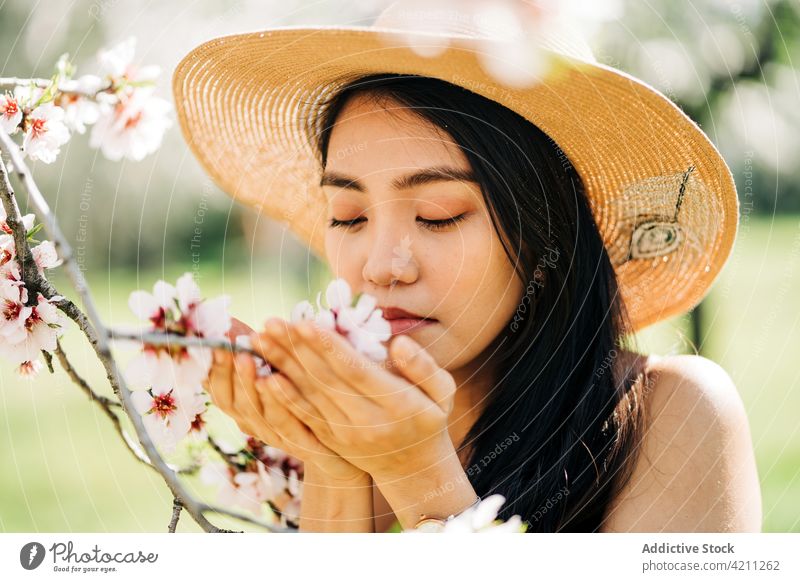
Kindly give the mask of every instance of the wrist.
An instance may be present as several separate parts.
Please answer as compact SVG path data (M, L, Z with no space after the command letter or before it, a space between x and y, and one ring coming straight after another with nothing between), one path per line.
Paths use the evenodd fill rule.
M420 469L401 476L387 475L373 476L376 484L394 511L403 529L413 528L422 516L444 519L451 515L456 515L474 504L477 496L462 466L454 449L451 453Z
M300 531L307 532L374 532L373 507L373 485L371 475L361 472L347 478L332 477L316 464L306 462L304 469L303 490L300 517Z
M404 460L394 460L379 470L368 468L369 472L376 483L413 483L417 476L428 478L437 472L436 467L440 469L454 469L456 464L461 468L461 463L457 457L457 453L451 439L446 433L420 443L414 450L410 449L404 451Z
M332 487L341 487L348 488L366 486L371 487L373 483L372 476L368 473L354 467L353 474L345 476L333 474L321 466L311 462L304 463L304 485Z

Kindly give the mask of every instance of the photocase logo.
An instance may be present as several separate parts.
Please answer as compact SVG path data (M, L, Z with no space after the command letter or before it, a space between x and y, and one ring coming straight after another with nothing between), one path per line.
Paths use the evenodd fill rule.
M45 549L43 545L37 542L29 542L23 546L20 552L20 562L23 568L27 570L34 570L42 563L45 557Z

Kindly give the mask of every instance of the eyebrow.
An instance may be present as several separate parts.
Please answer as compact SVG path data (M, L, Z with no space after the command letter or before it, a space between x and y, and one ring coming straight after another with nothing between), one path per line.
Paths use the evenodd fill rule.
M455 181L478 182L476 176L469 170L444 166L434 166L398 177L393 179L391 185L393 189L398 190L406 189L438 181ZM363 193L367 189L357 179L334 171L328 171L323 174L319 186L327 185L356 190Z

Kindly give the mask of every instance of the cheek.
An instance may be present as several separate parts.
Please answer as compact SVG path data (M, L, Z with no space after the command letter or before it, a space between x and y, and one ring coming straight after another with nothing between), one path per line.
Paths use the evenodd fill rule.
M352 247L352 236L350 242L349 239L336 229L329 229L325 236L325 244L326 258L334 278L340 277L346 279L351 285L361 277L361 269L359 266L357 248Z
M478 355L503 331L513 316L522 293L522 285L490 224L485 227L464 234L463 240L457 238L458 244L446 249L444 255L437 258L436 295L441 301L441 311L446 329L440 341L436 342L435 348L440 352L438 361L447 363L448 368L456 368L470 361Z

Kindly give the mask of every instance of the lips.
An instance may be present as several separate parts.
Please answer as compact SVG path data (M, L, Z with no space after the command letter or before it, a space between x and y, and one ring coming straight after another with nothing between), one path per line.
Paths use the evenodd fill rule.
M389 320L392 335L414 331L431 325L437 321L436 319L424 317L397 307L381 307L384 319Z

